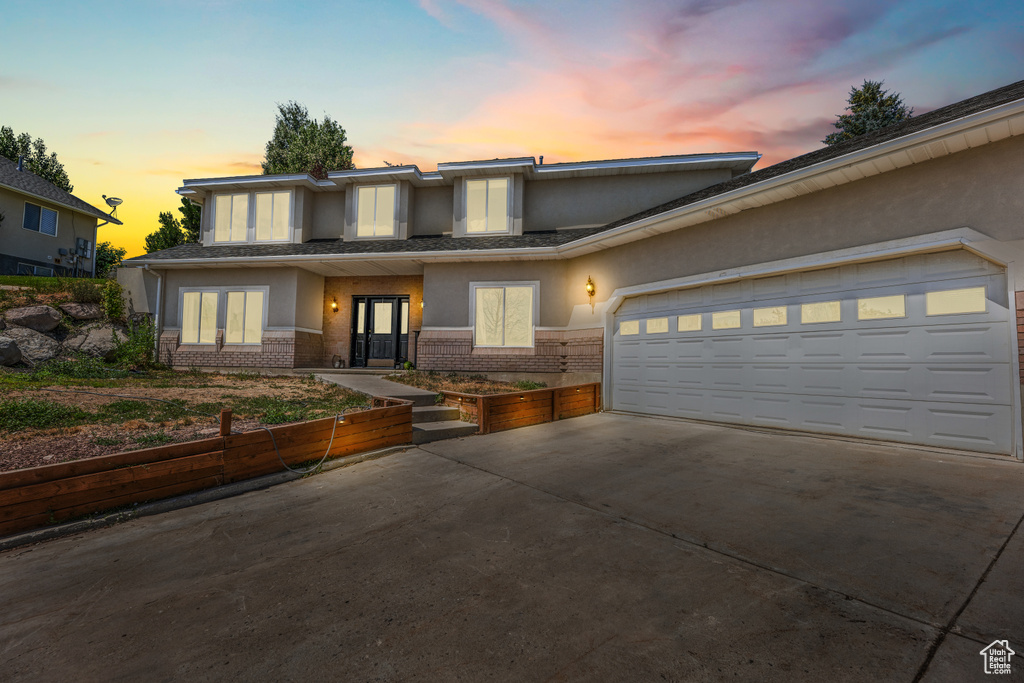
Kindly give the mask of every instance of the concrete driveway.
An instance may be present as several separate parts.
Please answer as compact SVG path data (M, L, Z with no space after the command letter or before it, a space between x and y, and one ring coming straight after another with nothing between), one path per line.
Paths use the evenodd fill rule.
M1019 652L1008 680L1024 680L1024 542L1019 527L1024 509L1024 466L1013 461L609 414L602 414L491 435L438 443L261 491L0 554L0 677L4 680L266 680L573 680L986 681L980 649L998 637Z

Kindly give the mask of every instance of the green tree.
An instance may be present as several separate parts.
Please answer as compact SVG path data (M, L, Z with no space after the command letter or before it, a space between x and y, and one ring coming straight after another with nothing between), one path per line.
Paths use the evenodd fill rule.
M3 126L0 129L0 155L14 162L18 161L20 156L24 156L27 170L63 189L70 193L73 189L67 174L55 153L47 153L46 145L41 138L32 139L31 134L23 133L16 135L11 127Z
M180 222L168 211L159 213L158 220L160 226L158 230L148 235L145 239L145 248L147 253L168 249L179 245L185 242L185 235Z
M265 159L262 165L263 174L307 173L319 179L325 179L328 171L353 169L352 148L346 144L346 131L326 114L322 123L309 118L307 108L293 100L279 105L275 126L271 140L266 144Z
M96 246L95 255L96 262L95 266L95 276L101 278L107 276L111 268L119 263L126 255L126 249L119 247L115 247L109 242L101 242Z
M184 236L184 242L191 243L196 243L200 242L201 236L201 206L193 203L188 198L181 198L181 206L177 208L182 215L181 225Z
M884 81L875 81L865 80L861 88L851 87L847 109L850 113L837 115L837 121L832 124L839 131L828 135L823 141L826 145L833 145L866 133L895 124L912 117L914 109L906 107L899 93L890 93L882 88Z

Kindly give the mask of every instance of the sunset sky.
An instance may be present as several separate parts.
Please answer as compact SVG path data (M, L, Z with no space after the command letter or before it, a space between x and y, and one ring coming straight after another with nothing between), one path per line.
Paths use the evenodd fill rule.
M125 199L117 214L126 224L101 228L100 239L127 248L130 256L142 253L143 236L157 228L157 214L180 204L175 191L183 179L258 173L278 102L298 100L318 119L327 113L346 129L358 168L412 162L426 171L445 161L544 155L546 162L753 149L765 154L758 168L818 147L844 104L851 85L882 79L919 113L1024 78L1024 4L1018 0L975 2L845 0L841 1L668 0L511 2L502 0L333 2L182 1L60 2L6 0L0 24L0 124L43 138L65 165L79 198L102 207L102 193Z

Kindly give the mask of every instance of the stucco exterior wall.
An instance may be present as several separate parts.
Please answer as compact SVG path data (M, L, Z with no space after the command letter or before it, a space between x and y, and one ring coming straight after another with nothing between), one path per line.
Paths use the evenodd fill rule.
M340 239L344 229L344 222L345 192L324 192L313 194L312 209L312 227L309 239Z
M413 214L412 225L412 235L451 233L453 217L452 213L454 202L454 188L449 186L441 187L424 187L416 188L415 197L412 207Z
M76 238L88 239L95 251L98 218L79 213L58 205L4 188L0 188L0 212L5 216L0 226L0 253L8 256L0 266L0 274L15 274L18 260L54 268L57 274L69 272L72 267L67 257L60 254L59 249L72 250L76 248ZM57 235L53 236L25 229L23 225L26 201L57 212ZM93 270L93 260L82 258L79 263L79 271L90 275Z
M729 169L667 173L648 173L631 175L526 181L523 201L525 232L564 229L574 229L600 226L729 179L733 176Z
M250 287L269 286L267 327L294 328L297 324L297 283L299 268L220 268L216 269L165 270L163 318L163 328L180 328L179 308L181 299L180 289L184 287L196 288L205 287Z
M295 327L322 331L323 319L324 283L325 278L321 275L298 269L296 275Z
M1017 137L756 209L570 260L568 268L569 281L576 282L590 274L598 285L599 302L620 287L709 272L959 228L968 227L997 239L1009 241L1024 239L1024 183L1021 172L1024 161L1024 138Z

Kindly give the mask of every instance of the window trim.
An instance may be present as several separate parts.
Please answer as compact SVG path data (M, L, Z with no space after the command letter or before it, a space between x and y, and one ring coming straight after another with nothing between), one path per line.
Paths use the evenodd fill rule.
M27 231L42 235L47 237L56 238L59 233L59 226L60 214L59 210L51 209L41 205L26 200L24 203L21 227ZM35 206L40 209L39 222L35 229L25 227L26 212L29 205ZM54 232L52 235L42 232L41 228L43 211L49 211L55 214L54 227Z
M380 183L376 184L362 184L354 187L354 217L352 230L353 240L382 240L399 238L399 216L401 204L401 189L399 183ZM359 192L364 189L375 189L375 208L376 206L376 190L384 187L394 187L394 200L392 226L392 231L390 235L376 235L377 226L374 222L374 234L369 236L359 236Z
M504 349L511 349L534 348L536 344L536 333L540 319L540 300L539 295L540 281L535 280L531 281L488 281L470 282L469 295L469 325L473 335L473 348ZM500 345L490 345L476 344L476 290L482 288L500 288L514 287L529 287L533 288L532 301L531 343L526 346Z
M243 192L226 192L213 195L213 209L211 219L211 243L216 245L237 244L245 244L250 243L249 236L250 231L255 229L254 217L255 215L255 208L254 193L250 191ZM247 202L246 218L244 234L243 239L230 239L231 233L230 225L228 230L229 240L217 240L217 206L218 200L223 197L231 197L232 211L230 215L233 215L234 198L239 196L247 196Z
M462 184L462 220L463 224L460 236L473 237L513 234L513 196L515 192L515 178L511 175L496 176L464 177ZM493 180L502 180L506 180L506 224L504 230L486 230L482 232L470 232L469 227L468 202L469 197L468 184L472 181L487 181L489 190L489 182ZM485 196L489 196L489 192L485 191Z
M252 209L252 220L253 238L252 243L257 244L293 242L295 221L295 193L293 188L288 189L270 189L252 192L250 202ZM259 239L257 235L258 223L258 196L262 194L272 195L286 192L289 196L288 224L285 229L286 234L284 238ZM271 234L273 234L273 211L272 209L271 226ZM214 242L218 244L225 244L229 242ZM214 209L214 220L216 217L216 209ZM248 236L248 224L247 231Z
M223 292L221 287L181 287L178 293L178 309L177 316L179 345L186 346L217 346L217 334L221 329L220 320L224 310L220 300ZM202 316L202 311L200 307L199 320L197 328L197 342L187 342L183 340L184 322L184 298L186 293L196 293L200 294L200 305L202 305L202 293L212 293L217 295L216 313L214 323L214 342L201 342L202 330L201 326Z

